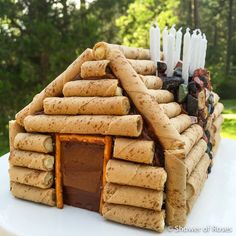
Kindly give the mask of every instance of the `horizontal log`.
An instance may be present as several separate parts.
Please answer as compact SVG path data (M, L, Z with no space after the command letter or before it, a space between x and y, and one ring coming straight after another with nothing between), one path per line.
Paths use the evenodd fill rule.
M11 181L27 185L38 187L44 189L49 188L52 186L53 182L53 174L52 172L42 171L26 168L20 167L11 167L9 171L10 179Z
M124 96L117 96L115 97L66 97L60 98L56 97L50 98L46 98L44 101L44 113L51 115L53 114L58 115L79 115L77 114L86 115L126 115L129 113L130 107L129 99Z
M15 150L10 153L10 157L9 160L11 165L25 167L33 169L48 171L52 171L54 166L54 156L46 154L27 151L26 151Z
M207 144L205 140L204 139L200 139L196 145L194 146L186 157L184 161L185 165L186 165L187 175L189 177L196 166L201 158L204 154L207 148Z
M87 61L82 64L81 68L81 72L80 76L83 78L96 77L101 77L106 75L108 68L109 60L102 60L98 61Z
M118 86L118 80L112 79L100 79L98 80L78 80L69 82L64 85L63 89L63 93L65 97L77 97L75 96L82 97L107 97L118 96L122 95L122 90Z
M203 130L201 126L197 124L194 124L191 126L182 133L181 136L182 139L185 144L184 147L185 151L185 155L187 155L195 144L202 138L203 134Z
M174 102L169 102L171 103L161 104L160 105L160 106L163 110L166 115L170 118L172 118L178 116L181 112L181 107L178 103Z
M214 109L213 116L215 120L223 111L224 107L222 103L217 103Z
M221 126L224 121L223 115L219 115L213 122L213 124L212 124L214 132L218 132L216 131L220 130Z
M131 59L148 60L150 60L150 50L148 49L138 48L134 47L130 47L123 45L112 44L108 44L109 46L109 48L117 50L117 49L121 51L126 58ZM101 59L99 60L105 59L106 55L106 53L104 53L105 48L101 48L103 49L101 51L99 47L95 51L94 49L93 54L96 59ZM103 43L103 42L96 44L102 47Z
M11 184L11 191L13 195L14 196L21 199L38 203L44 204L50 206L55 206L56 198L55 193L55 189L52 188L48 189L43 189L26 185L21 184L13 182Z
M187 180L186 194L187 200L188 200L196 194L200 192L201 182L202 184L203 178L204 178L211 161L207 153L205 153L201 158L195 169L193 171L190 176Z
M155 149L154 142L152 141L142 140L123 138L116 138L114 144L114 149L113 157L120 159L136 162L149 164L153 163L154 153Z
M221 139L220 133L217 133L215 137L215 141L212 149L213 155L215 156L218 150Z
M157 70L157 66L156 63L150 60L135 60L129 59L128 61L129 63L138 74L145 75L155 75Z
M52 137L49 135L38 134L24 133L18 133L15 138L14 141L14 145L15 149L18 149L22 150L40 152L45 153L49 153L53 152L53 144Z
M174 101L174 95L170 92L167 90L155 90L149 89L148 92L149 90L149 94L153 96L158 103L169 103Z
M148 209L156 210L157 211L161 211L162 206L163 202L163 191L158 191L150 189L128 186L121 185L109 183L107 183L104 188L103 195L103 200L108 203L112 203L140 207Z
M220 98L218 94L212 91L211 92L212 96L213 94L213 102L214 106L218 103Z
M142 133L143 124L142 117L139 115L113 116L92 116L88 115L70 116L61 116L39 115L33 116L27 116L24 123L25 127L28 132L34 132L57 133L62 133L85 134L91 134L112 135L129 136L133 137L137 137Z
M157 76L148 75L144 76L145 75L139 75L141 79L144 83L148 89L161 89L163 84L163 82L161 78Z
M106 167L106 178L107 182L115 183L123 185L127 185L140 187L152 189L157 190L163 190L166 180L167 176L165 171L163 168L159 167L150 166L131 163L130 162L115 160L109 160L109 161Z
M208 174L206 172L202 177L198 187L197 192L195 192L195 193L191 198L186 201L187 209L187 213L189 214L193 207L201 192L201 190L202 190L207 179Z
M170 120L171 124L176 128L179 133L181 133L192 125L194 121L193 121L189 115L184 114L180 114L180 115L171 119Z
M120 223L148 229L154 230L158 232L163 232L165 224L164 220L165 216L165 215L164 211L156 211L140 208L128 206L113 204L109 204L105 203L102 208L102 214L104 218Z

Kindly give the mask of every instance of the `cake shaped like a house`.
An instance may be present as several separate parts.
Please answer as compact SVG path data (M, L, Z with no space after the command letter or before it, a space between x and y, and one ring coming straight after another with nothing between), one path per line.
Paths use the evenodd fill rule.
M186 95L181 89L181 76L170 79L165 78L163 64L156 65L150 58L150 50L102 43L97 43L93 49L87 49L60 75L41 92L34 97L33 101L17 114L15 120L9 122L10 150L10 170L11 192L15 197L60 208L65 204L98 212L105 218L117 222L163 232L165 224L172 226L185 226L186 219L201 191L210 171L213 156L217 149L220 140L219 131L223 120L221 114L223 106L219 101L218 95L211 91L209 72L197 69L189 84Z

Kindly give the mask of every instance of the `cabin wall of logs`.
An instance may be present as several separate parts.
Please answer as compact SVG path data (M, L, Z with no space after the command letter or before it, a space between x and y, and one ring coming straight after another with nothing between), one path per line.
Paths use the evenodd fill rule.
M55 206L56 201L55 197L54 180L54 148L52 139L51 135L48 135L36 133L27 133L22 126L21 126L14 121L10 121L9 126L10 150L9 164L10 166L9 171L11 192L15 197L34 202L40 203L51 206Z

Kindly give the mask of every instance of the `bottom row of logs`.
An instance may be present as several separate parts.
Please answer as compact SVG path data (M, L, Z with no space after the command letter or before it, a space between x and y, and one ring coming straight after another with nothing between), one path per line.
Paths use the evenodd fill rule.
M55 191L55 189L51 188L53 181L54 177L53 172L49 171L44 171L26 168L23 167L11 166L9 172L11 184L11 191L14 196L22 199L39 203L45 204L51 206L55 206L56 202Z
M153 230L160 232L164 231L165 221L165 212L162 208L164 195L163 190L166 179L166 173L163 168L139 164L111 159L108 163L106 169L106 180L107 182L103 190L103 197L102 214L104 218L120 223Z

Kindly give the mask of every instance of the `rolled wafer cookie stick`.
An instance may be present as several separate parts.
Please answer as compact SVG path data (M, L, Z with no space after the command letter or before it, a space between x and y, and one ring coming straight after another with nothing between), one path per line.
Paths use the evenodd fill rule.
M53 182L53 173L51 172L35 170L21 167L11 167L9 171L10 179L11 181L19 183L33 186L38 187L44 189L49 188L52 186Z
M148 188L156 190L163 190L165 182L167 177L166 173L164 169L160 167L156 167L144 165L136 164L128 162L116 160L109 160L109 161L106 167L106 178L107 182L116 183L118 184L134 186Z
M96 96L101 97L110 97L119 95L123 95L120 93L120 89L118 86L118 80L110 79L101 79L99 80L79 80L68 82L64 85L63 92L64 96L67 97L77 97L75 96L84 97L92 97Z
M155 75L156 73L157 67L155 63L156 62L154 62L150 60L136 60L128 59L128 61L133 68L138 74L145 75Z
M105 75L106 75L108 68L109 60L102 60L98 61L86 61L82 64L81 69L81 76L82 78L97 77L101 77Z
M187 213L191 213L190 212L192 209L194 205L202 190L207 179L207 175L208 177L207 172L202 178L200 184L199 182L198 190L191 198L187 200Z
M9 137L10 151L13 151L14 149L14 140L17 134L25 131L23 127L24 126L19 125L16 121L17 120L13 120L9 121Z
M116 138L114 144L114 149L113 157L120 159L142 163L150 164L153 163L154 153L155 148L154 143L153 141L142 140L123 138Z
M55 193L55 189L52 188L48 189L43 189L26 185L13 182L11 184L11 191L14 197L22 199L24 200L31 201L38 203L44 204L50 206L55 206L55 202L56 198Z
M186 157L184 161L184 162L186 166L187 172L187 176L189 177L196 166L201 158L204 154L207 148L207 144L205 140L201 139L200 139L196 145L194 146Z
M102 214L104 218L120 223L148 229L154 230L158 232L163 232L165 224L164 220L165 216L165 215L164 211L156 211L135 207L121 205L111 204L104 203L102 210Z
M162 206L163 202L163 192L149 189L136 187L107 183L104 188L103 195L103 200L108 203L112 203L140 207L154 210L161 211Z
M209 130L212 126L213 120L213 115L209 115L211 116L208 116L207 123L205 129L205 130Z
M161 109L159 105L155 100L154 97L149 94L149 91L141 80L138 74L134 70L127 60L122 54L119 50L114 50L110 48L108 44L104 43L99 43L94 46L93 51L94 55L99 54L110 60L110 66L113 72L117 77L120 81L123 87L130 97L138 110L146 120L149 126L153 131L154 135L158 138L165 149L171 149L182 148L184 144L182 140L180 135L170 122L168 117L164 113Z
M109 44L109 47L113 49L117 50L117 49L121 51L126 58L131 59L148 60L150 60L150 53L149 49L137 48L130 47L122 45L113 44ZM98 59L99 60L105 59L106 51L106 47L99 49L93 52L94 57Z
M161 89L163 84L163 83L162 79L156 76L146 75L147 76L141 75L139 75L141 79L144 83L148 89Z
M201 126L197 124L194 124L187 129L181 134L182 140L184 141L185 145L184 150L185 148L185 155L187 155L190 151L193 146L202 138L203 134L203 130Z
M56 97L46 98L44 101L44 114L67 115L75 115L79 114L84 115L126 115L129 113L130 107L129 99L124 96L118 96L114 97L66 97L60 98Z
M213 124L212 124L214 132L216 132L220 129L222 124L224 121L223 115L219 115L213 122Z
M170 102L172 103L160 104L160 106L168 117L171 118L178 116L181 112L181 107L178 103L174 102Z
M174 95L170 92L167 90L151 90L150 88L149 92L155 99L158 103L169 103L174 101Z
M174 152L165 155L165 169L167 172L168 177L167 180L166 187L168 191L166 193L166 223L171 226L185 226L186 222L186 212L187 214L186 205L186 166L185 166L183 161L177 157L176 156Z
M222 112L224 108L224 107L222 103L217 103L214 109L214 111L212 115L213 115L214 119L216 119Z
M15 138L14 141L14 147L17 149L29 151L32 151L45 153L49 153L53 152L53 146L52 137L49 135L38 134L22 133L18 133Z
M190 176L187 180L186 196L188 201L191 197L193 197L196 193L200 192L199 189L201 185L201 183L205 177L205 175L209 166L211 161L207 153L205 153L202 157Z
M24 120L26 116L31 115L43 110L43 101L46 97L50 97L57 96L62 94L62 90L65 83L74 79L76 75L80 74L81 70L81 66L84 62L89 60L93 60L92 50L90 49L86 49L67 69L54 80L40 93L36 95L31 103L26 107L16 114L16 120L19 124L23 125Z
M22 126L24 126L24 118L29 114L30 108L30 103L26 106L15 115L15 119L18 124Z
M218 149L221 139L220 133L218 133L215 137L215 144L213 146L212 150L214 157L216 154Z
M28 132L34 132L57 133L61 133L84 134L93 134L112 135L125 136L138 137L142 131L143 125L142 116L138 115L114 116L92 115L66 116L60 115L52 115L54 116L46 115L36 115L34 116L27 116L24 122L25 123L25 127Z
M180 114L180 115L171 119L170 120L170 121L175 128L176 128L179 133L181 133L185 130L191 126L191 124L193 124L192 120L190 116L185 114Z
M40 153L33 152L27 151L14 150L14 151L10 153L10 157L9 160L11 165L25 167L33 169L48 171L52 171L53 170L54 162L54 157L51 155Z
M220 98L218 94L212 91L211 93L213 94L213 100L214 102L213 101L214 106L218 103Z

